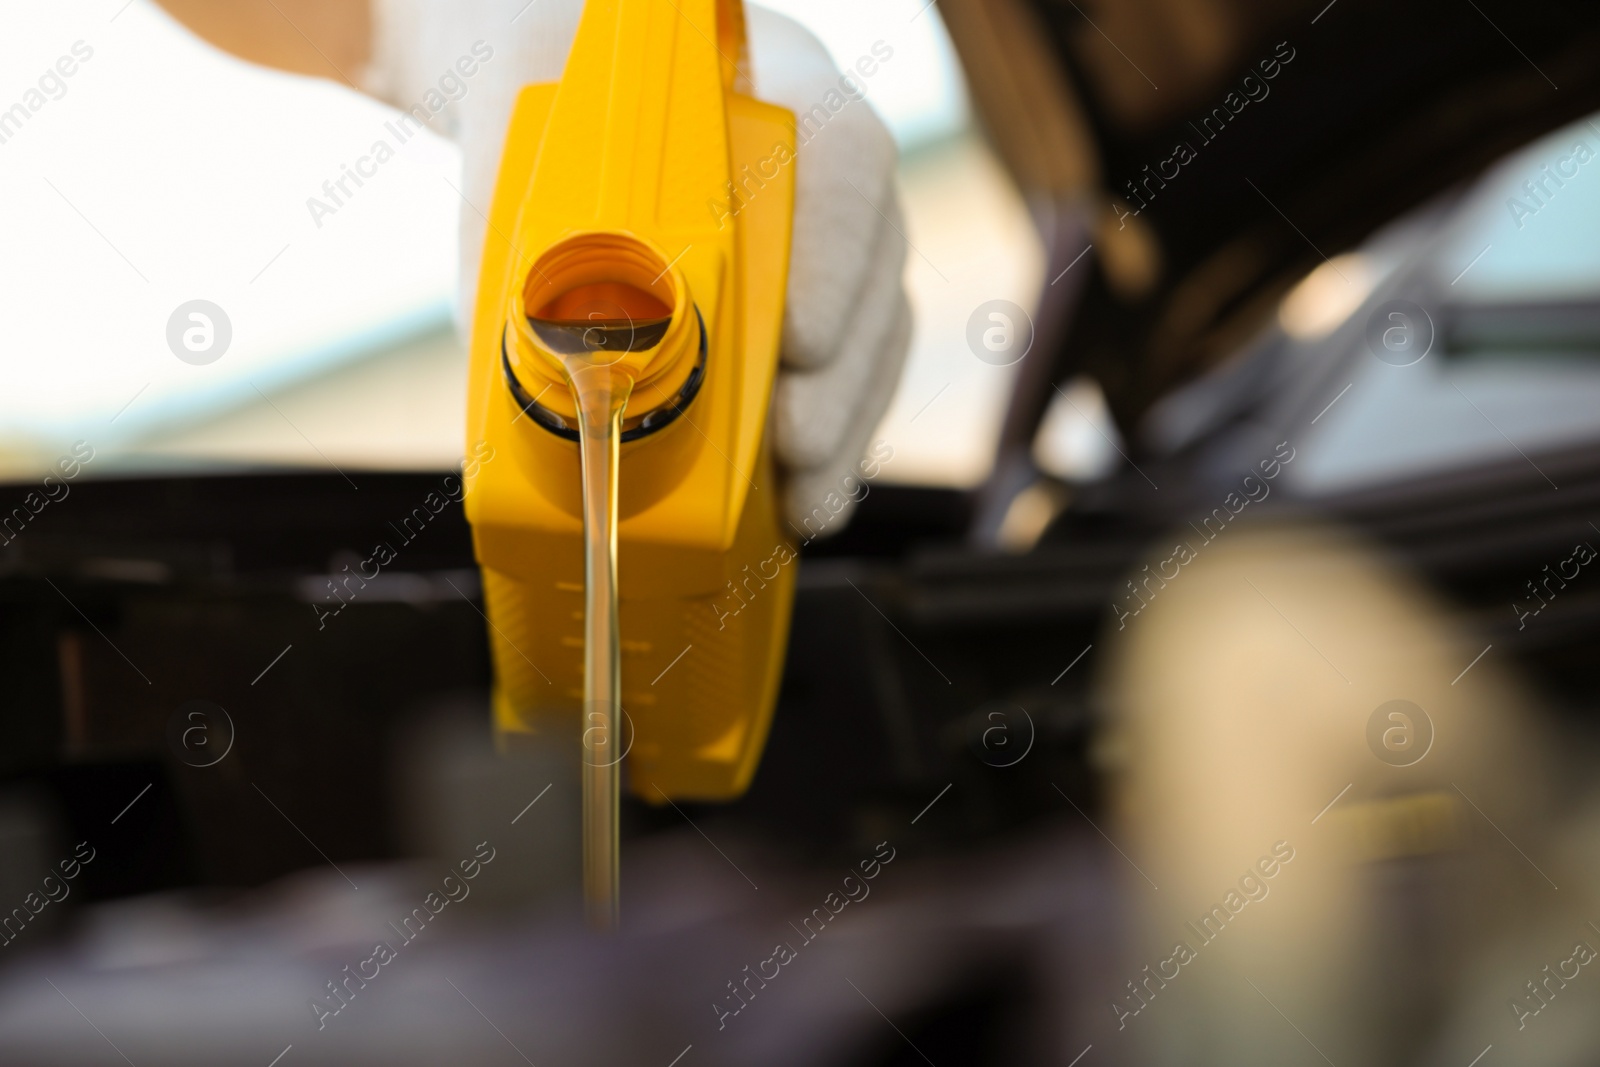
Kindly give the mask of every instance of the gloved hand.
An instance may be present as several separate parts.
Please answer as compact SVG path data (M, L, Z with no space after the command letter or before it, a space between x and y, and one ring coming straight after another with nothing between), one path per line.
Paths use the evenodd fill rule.
M893 177L897 153L887 129L860 95L858 80L844 81L821 43L796 22L763 9L749 6L747 19L756 95L812 119L798 131L795 222L772 430L775 455L785 474L785 515L802 539L838 531L863 492L860 459L892 395L910 342L912 314L901 282L906 246ZM524 83L558 80L582 10L582 0L373 0L374 44L367 89L402 109L422 100L479 40L494 51L470 79L454 78L466 91L434 119L436 131L459 139L464 156L459 323L470 323L480 254L503 139L516 93Z

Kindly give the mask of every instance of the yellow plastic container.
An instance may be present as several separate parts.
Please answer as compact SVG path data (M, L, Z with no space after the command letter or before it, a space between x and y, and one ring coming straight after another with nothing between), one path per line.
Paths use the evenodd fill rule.
M617 527L625 762L631 791L647 801L732 799L747 789L765 742L781 671L798 562L778 517L779 492L764 434L777 361L793 209L794 117L749 96L742 4L735 0L588 0L561 82L526 86L515 103L488 221L472 336L468 423L468 452L483 459L466 480L465 505L482 571L495 675L495 721L500 732L576 731L583 712L584 547L575 406L566 383L529 345L527 315L605 303L651 329L655 311L672 312L663 337L646 352L622 355L635 382L624 416Z

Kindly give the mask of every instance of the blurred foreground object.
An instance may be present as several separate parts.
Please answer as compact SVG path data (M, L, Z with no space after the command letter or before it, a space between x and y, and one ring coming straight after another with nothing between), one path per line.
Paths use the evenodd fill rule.
M1315 1063L1468 1063L1491 1042L1524 1063L1565 1063L1575 1037L1591 1056L1600 1043L1595 1013L1600 981L1580 982L1550 1009L1565 1022L1531 1028L1512 1006L1521 997L1533 1007L1542 965L1571 957L1574 941L1600 943L1585 911L1595 883L1552 826L1563 814L1553 761L1533 699L1492 654L1455 637L1452 619L1415 581L1357 542L1321 529L1282 527L1211 542L1176 534L1197 556L1175 573L1157 562L1135 579L1146 606L1125 620L1112 673L1119 834L1139 872L1125 879L1141 913L1137 939L1108 999L1110 1021L1142 1050L1130 1063Z

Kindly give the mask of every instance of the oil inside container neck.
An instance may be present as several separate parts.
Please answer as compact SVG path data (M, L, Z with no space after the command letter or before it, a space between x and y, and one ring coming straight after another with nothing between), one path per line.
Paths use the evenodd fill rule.
M672 320L671 315L646 319L598 317L572 320L529 318L530 326L539 339L550 351L559 355L589 355L620 354L652 348L659 344Z
M621 425L634 382L618 362L624 354L658 346L672 321L667 308L635 289L626 308L606 299L608 314L589 307L562 307L559 300L527 319L538 340L559 359L577 411L580 449L585 553L583 762L582 768L584 907L591 926L615 930L619 917L619 841L620 763L624 754L620 699L620 644L617 581L617 511Z

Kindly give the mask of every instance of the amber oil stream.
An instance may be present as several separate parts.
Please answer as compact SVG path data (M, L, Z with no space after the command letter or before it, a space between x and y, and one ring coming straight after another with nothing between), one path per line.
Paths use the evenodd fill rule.
M626 750L620 700L620 643L617 580L617 528L620 437L633 379L618 363L623 353L658 343L668 320L657 318L646 323L634 318L530 318L530 326L560 360L577 412L580 451L585 551L583 755L582 780L583 891L586 917L593 928L613 931L619 924L620 846L619 821L621 762Z

